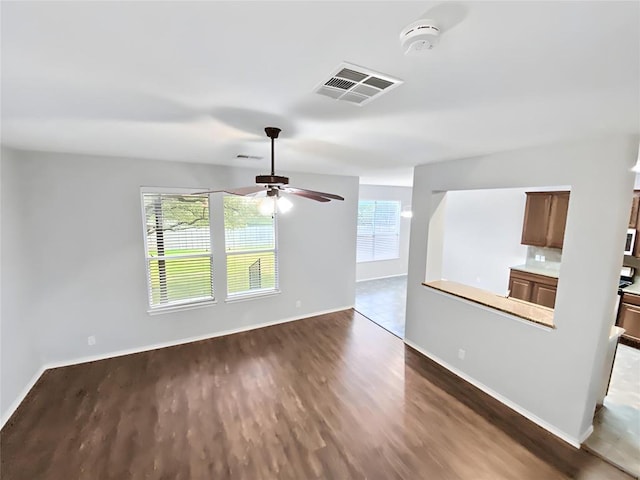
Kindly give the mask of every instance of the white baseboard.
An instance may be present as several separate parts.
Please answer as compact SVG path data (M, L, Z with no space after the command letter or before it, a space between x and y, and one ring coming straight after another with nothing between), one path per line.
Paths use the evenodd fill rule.
M23 401L35 384L39 379L46 369L44 366L41 366L35 373L29 381L24 388L9 407L5 413L4 411L0 423L0 428L2 428L14 413Z
M215 332L148 345L90 356L66 360L50 362L45 365L45 369L62 367L74 365L132 354L190 343L252 330L313 317L345 310L353 308L353 306L346 306L344 307L305 314L303 315L245 326L238 328Z
M526 418L530 420L559 438L578 449L584 441L593 431L593 424L578 438L568 434L540 418L536 415L473 378L434 355L426 351L412 342L405 339L405 344L411 347L456 375L462 379L476 387Z
M2 418L0 427L1 429L19 406L41 376L46 370L106 359L185 344L257 329L304 319L345 310L352 309L353 305L333 309L321 311L283 319L251 325L233 329L211 333L149 345L95 355L66 360L50 362L43 365L36 373L12 404Z
M579 441L580 445L586 441L593 432L594 430L593 424L592 423L582 435L580 435Z
M406 273L402 273L400 274L396 274L383 276L377 277L367 278L355 281L357 283L369 281L382 279L400 277L409 275Z

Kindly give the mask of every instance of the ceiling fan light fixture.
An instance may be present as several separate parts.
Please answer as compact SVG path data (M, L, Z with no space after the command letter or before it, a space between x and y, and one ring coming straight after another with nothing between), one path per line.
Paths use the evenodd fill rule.
M286 213L291 210L292 206L293 208L293 203L285 197L279 197L276 202L277 204L277 208L280 213Z
M276 205L275 204L275 198L271 196L266 196L259 202L258 206L258 210L261 215L267 216L271 216L274 214Z
M293 203L288 199L282 196L278 195L277 190L275 194L270 194L270 192L267 192L267 196L261 199L258 205L258 209L261 215L270 216L274 214L276 210L280 213L286 213L292 209Z

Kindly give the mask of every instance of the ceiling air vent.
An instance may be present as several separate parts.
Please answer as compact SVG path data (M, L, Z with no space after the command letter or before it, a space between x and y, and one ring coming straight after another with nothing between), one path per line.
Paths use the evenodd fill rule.
M377 98L404 82L385 74L351 64L342 63L330 77L316 88L315 92L319 94L361 106Z
M335 77L334 77L325 83L326 86L338 88L343 90L347 90L355 85L357 83L346 80L345 80Z

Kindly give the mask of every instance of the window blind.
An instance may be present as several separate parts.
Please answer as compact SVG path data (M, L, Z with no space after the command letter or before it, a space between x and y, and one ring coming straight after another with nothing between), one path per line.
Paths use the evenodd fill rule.
M149 304L152 309L182 304L213 300L213 270L208 195L149 193L143 193L143 203L145 219L145 243L148 278Z
M227 271L227 294L229 298L267 293L278 290L278 267L275 214L267 216L260 214L258 207L261 198L246 197L227 195L224 200L225 244Z
M399 201L380 201L365 200L359 201L358 208L357 235L357 262L375 261L399 258L399 234L401 205Z

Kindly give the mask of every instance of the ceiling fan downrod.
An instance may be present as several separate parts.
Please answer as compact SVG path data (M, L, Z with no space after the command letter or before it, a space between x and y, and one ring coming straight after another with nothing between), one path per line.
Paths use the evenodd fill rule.
M274 127L265 127L265 132L271 140L271 175L274 176L275 174L275 168L274 163L275 153L274 155L275 149L274 145L275 143L275 139L278 138L281 129Z
M271 170L270 175L260 175L256 176L256 183L271 184L278 184L287 185L289 182L289 178L287 177L275 175L275 139L278 138L281 129L276 127L266 127L265 130L266 135L271 139Z

